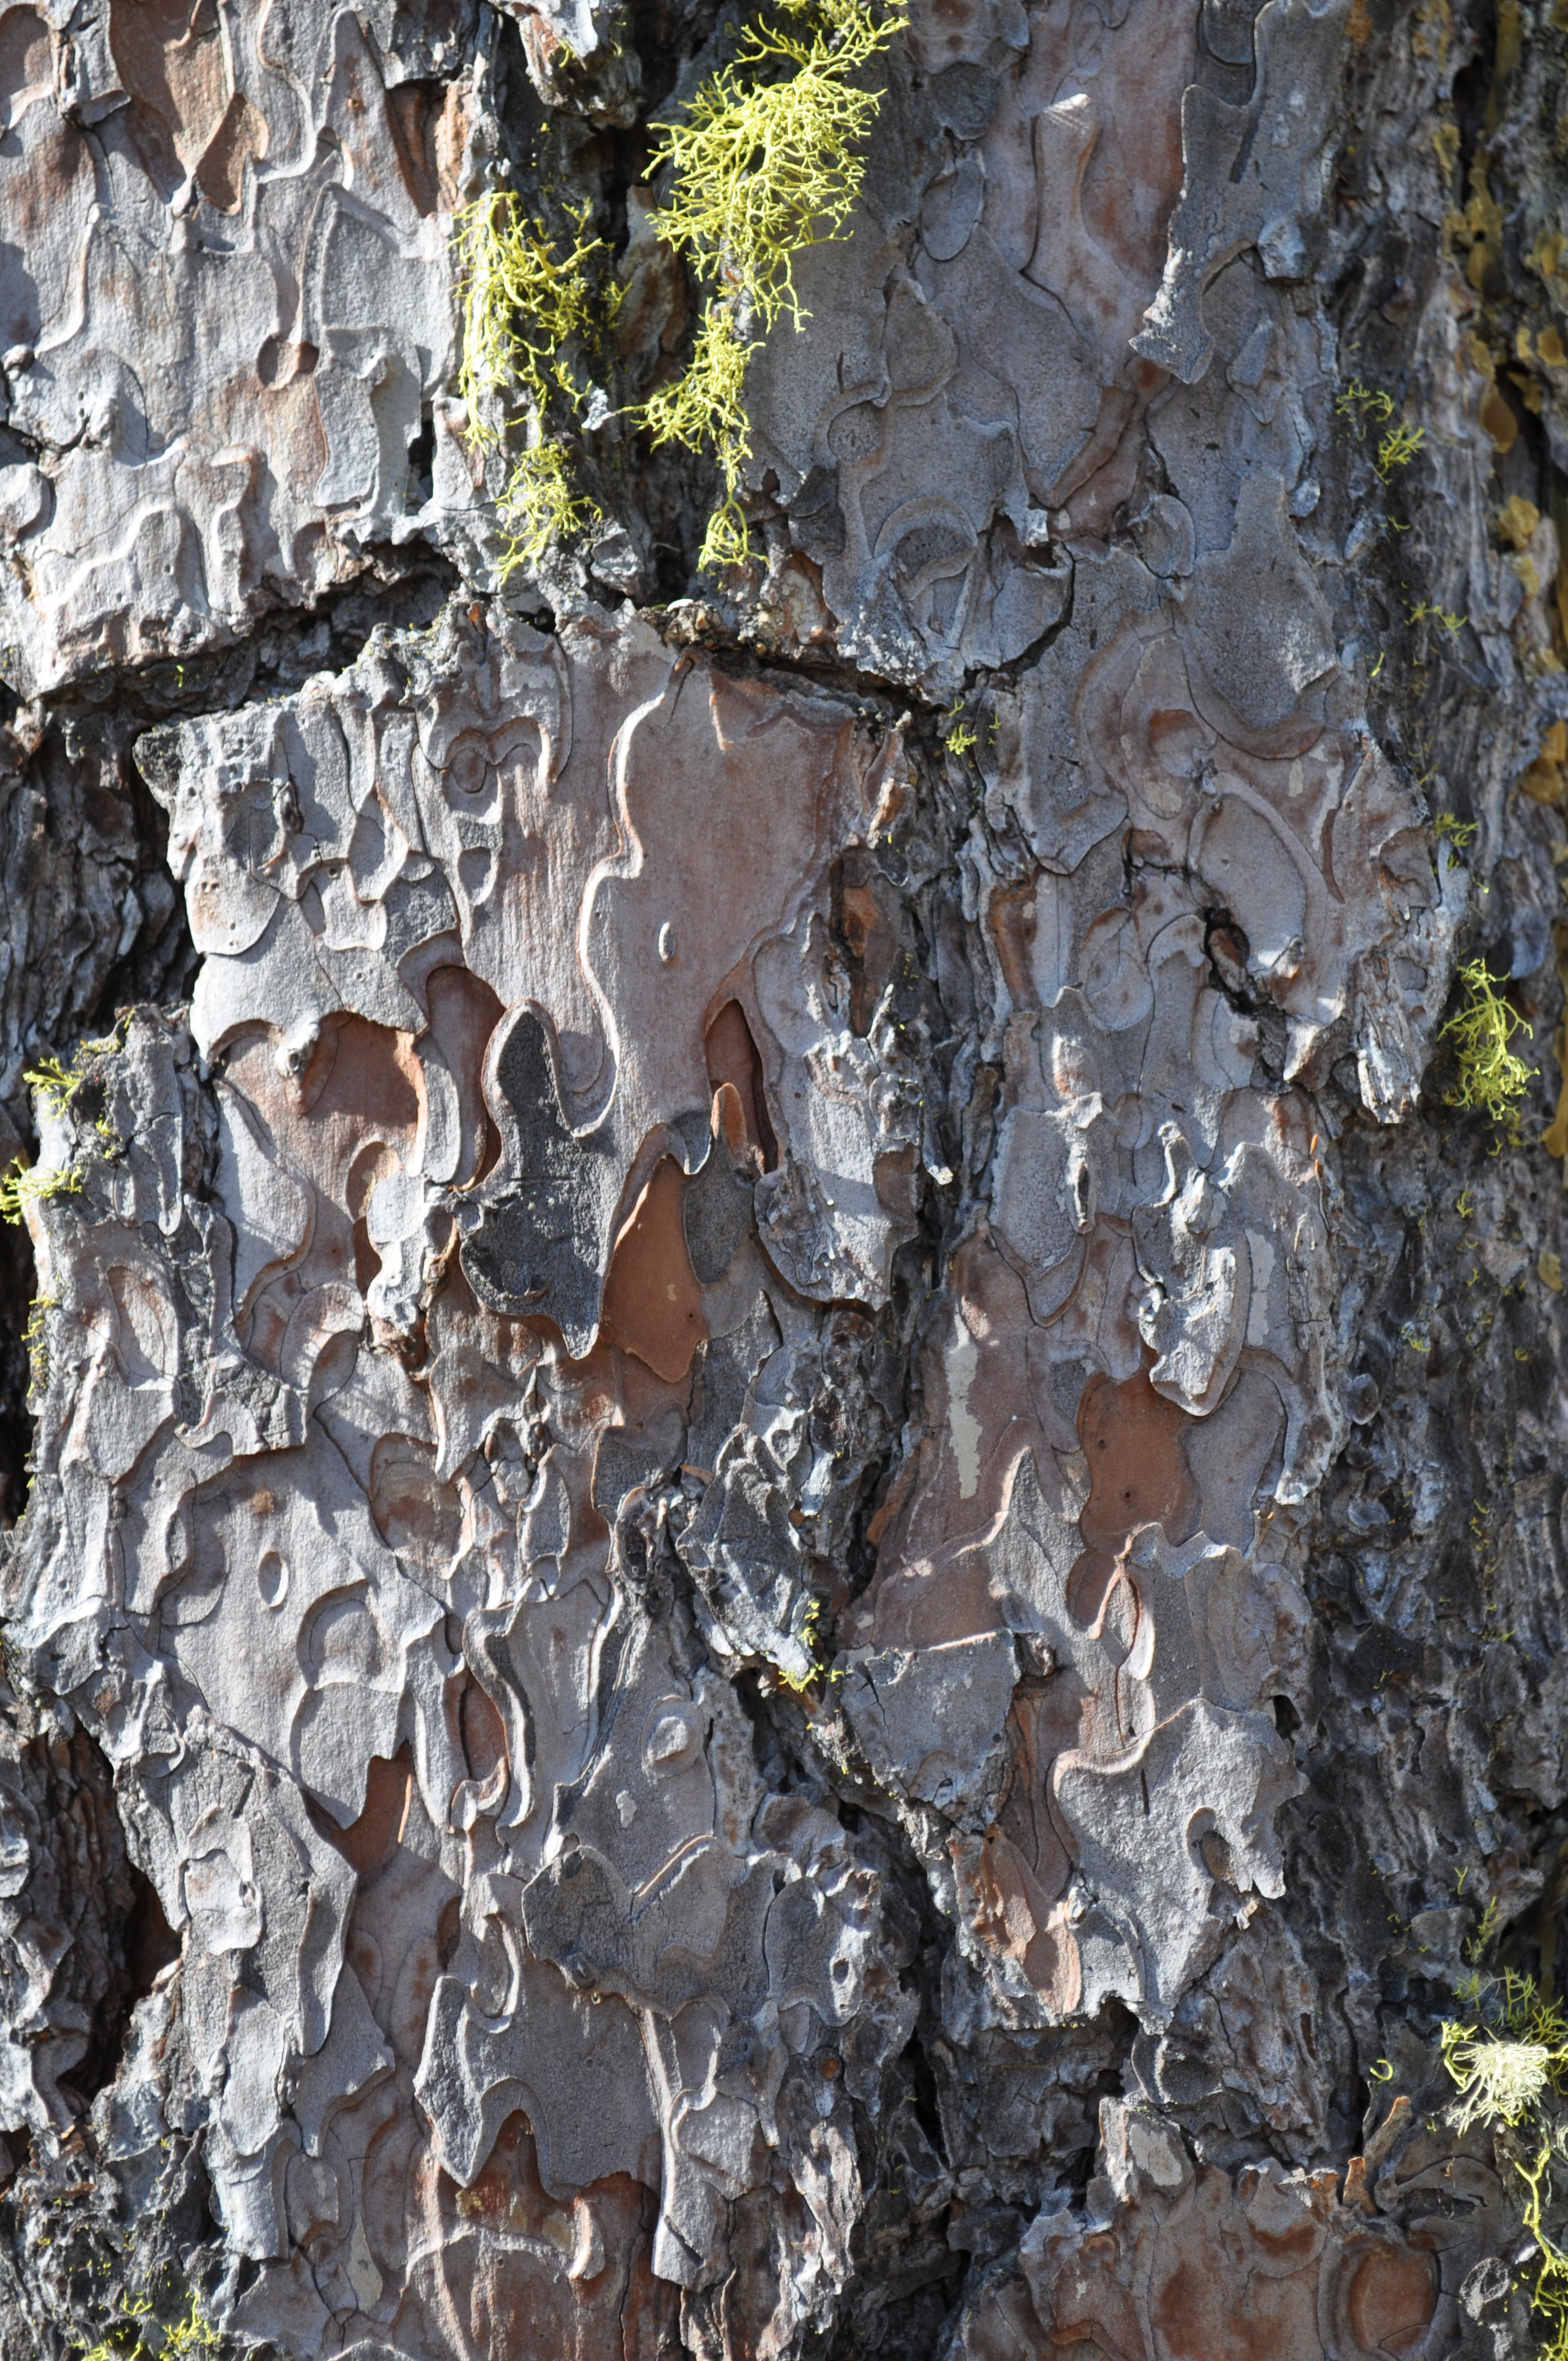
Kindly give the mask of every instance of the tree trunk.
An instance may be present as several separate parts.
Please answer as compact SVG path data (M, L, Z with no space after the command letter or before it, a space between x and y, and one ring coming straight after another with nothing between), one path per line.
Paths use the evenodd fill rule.
M1562 0L918 0L897 27L852 0L761 18L798 44L765 57L710 0L641 6L24 0L0 16L5 972L0 991L8 1252L0 1876L0 2361L225 2353L383 2361L1423 2361L1568 2351L1568 2022L1553 2013L1567 1865L1562 1040L1568 757L1568 10ZM815 243L679 228L720 186L678 143L714 107L742 203L773 203L777 163L745 104L786 84L844 117L806 116ZM745 374L666 434L695 348Z

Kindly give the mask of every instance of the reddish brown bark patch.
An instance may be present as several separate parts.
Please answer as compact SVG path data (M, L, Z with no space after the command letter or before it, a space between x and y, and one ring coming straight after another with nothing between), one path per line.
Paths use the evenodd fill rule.
M1367 2350L1402 2357L1421 2340L1437 2307L1437 2275L1432 2256L1408 2248L1375 2250L1364 2258L1353 2282L1349 2301L1351 2323L1359 2344Z
M1118 1558L1138 1529L1157 1522L1174 1543L1189 1536L1199 1508L1181 1444L1189 1415L1155 1391L1146 1371L1125 1379L1094 1378L1086 1386L1079 1411L1079 1433L1089 1468L1090 1496L1078 1521L1087 1549L1073 1567L1068 1585L1069 1609L1082 1625L1093 1625L1102 1611Z
M699 1287L690 1263L682 1213L683 1173L673 1158L662 1158L616 1241L603 1297L600 1334L634 1354L667 1383L677 1383L686 1376L697 1346L708 1338Z
M339 1829L327 1824L327 1833L359 1877L367 1876L387 1861L399 1840L406 1819L412 1778L410 1751L404 1746L393 1759L372 1757L368 1766L365 1806L359 1817L346 1828Z
M744 1119L746 1140L760 1156L764 1170L773 1170L777 1162L776 1140L767 1109L761 1059L744 1013L738 1001L727 1001L706 1028L705 1046L707 1072L715 1089L728 1082L736 1093Z

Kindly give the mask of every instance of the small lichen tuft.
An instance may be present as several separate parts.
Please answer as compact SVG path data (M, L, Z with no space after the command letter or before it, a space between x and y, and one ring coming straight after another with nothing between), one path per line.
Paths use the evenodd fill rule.
M184 2316L159 2329L152 2341L146 2335L146 2323L151 2323L152 2304L147 2295L124 2303L114 2331L89 2349L78 2348L76 2361L203 2361L222 2351L223 2338L192 2291Z
M1385 390L1371 388L1356 378L1336 399L1333 406L1336 414L1363 424L1369 422L1380 423L1391 418L1394 407L1392 398Z
M486 192L457 215L458 285L462 333L457 388L467 414L469 437L481 448L498 448L511 429L522 424L531 439L514 463L498 511L508 539L499 563L502 578L540 558L550 543L598 521L602 513L590 498L574 491L565 445L546 426L553 392L575 413L581 405L573 358L598 343L612 321L620 292L606 280L610 248L587 232L587 205L569 212L570 234L560 239L524 210L516 192L499 188ZM522 412L509 412L508 403L521 396Z
M0 1220L15 1227L23 1221L28 1204L80 1192L83 1182L81 1170L73 1166L62 1170L24 1166L18 1158L0 1179Z
M1520 1143L1519 1105L1529 1089L1532 1071L1510 1046L1518 1032L1531 1038L1533 1028L1504 999L1497 987L1508 979L1491 975L1483 958L1463 964L1458 974L1465 995L1461 1006L1441 1029L1439 1038L1452 1042L1456 1068L1455 1080L1445 1094L1445 1103L1457 1108L1485 1112L1498 1128L1500 1140L1516 1147Z
M85 1076L75 1069L80 1060L80 1053L72 1068L67 1068L59 1058L42 1057L37 1066L24 1071L23 1082L47 1100L51 1113L57 1115L65 1112Z
M47 1313L59 1306L58 1296L41 1294L31 1302L27 1323L22 1333L21 1342L27 1355L29 1374L28 1392L33 1395L42 1395L48 1388L50 1367L47 1335Z
M707 525L699 562L706 567L718 567L744 561L748 548L746 522L739 503L742 464L751 452L742 391L748 359L755 346L740 337L730 304L716 297L705 308L690 365L682 377L652 396L642 411L643 420L654 446L674 442L696 452L711 449L718 461L724 493Z
M1379 476L1386 483L1395 469L1408 466L1425 442L1426 430L1420 427L1411 428L1400 423L1389 429L1380 440L1375 463Z
M564 539L601 520L602 511L587 495L574 491L565 450L557 441L543 441L520 454L498 509L499 518L509 537L502 560L503 579L519 566L534 565L553 539Z
M772 1659L773 1670L781 1685L795 1695L805 1696L816 1686L842 1679L842 1673L830 1670L823 1625L824 1614L823 1601L814 1595L807 1602L797 1636L801 1655L792 1666L776 1657Z
M1543 2044L1508 2040L1489 2034L1466 2037L1464 2027L1444 2026L1444 2061L1461 2093L1449 2111L1455 2128L1463 2132L1476 2123L1515 2125L1549 2088L1554 2053Z

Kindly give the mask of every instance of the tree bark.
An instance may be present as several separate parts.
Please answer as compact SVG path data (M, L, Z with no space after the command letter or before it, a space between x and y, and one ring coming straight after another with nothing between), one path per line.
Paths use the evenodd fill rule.
M878 103L845 233L795 256L804 322L756 328L745 374L744 564L698 566L719 471L638 424L689 357L705 289L659 234L659 135L737 50L707 0L653 7L28 0L0 14L0 515L5 521L0 1119L9 1181L0 1861L0 2360L241 2351L410 2361L899 2360L1519 2361L1566 2332L1552 2258L1568 2226L1553 2020L1567 1867L1562 1038L1568 763L1568 16L1560 1L920 0L871 72ZM578 507L532 563L509 562L504 494L526 435L463 399L462 206L505 187L527 217L599 237L619 308L537 399ZM1471 2105L1449 2025L1540 2050L1514 2121Z

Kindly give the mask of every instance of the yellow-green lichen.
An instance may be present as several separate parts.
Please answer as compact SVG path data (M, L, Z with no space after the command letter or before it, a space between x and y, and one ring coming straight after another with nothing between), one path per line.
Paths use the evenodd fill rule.
M1422 426L1412 427L1393 421L1395 405L1391 394L1355 379L1335 398L1334 412L1363 429L1384 427L1376 446L1374 464L1380 479L1387 484L1395 471L1408 466L1424 445L1427 430Z
M1496 1895L1488 1899L1480 1922L1464 1946L1465 1956L1474 1963L1483 1959L1495 1938L1499 1907ZM1490 1538L1489 1517L1477 1502L1477 1512L1470 1521L1469 1529L1477 1544L1477 1560L1484 1580L1487 1580L1496 1567L1497 1551Z
M685 105L683 121L661 127L652 165L671 172L669 197L655 219L662 240L687 258L708 291L691 362L683 379L654 396L642 413L653 440L713 453L724 489L705 538L700 563L709 566L734 563L746 554L745 526L739 504L742 463L751 451L742 388L757 326L765 337L786 311L797 331L806 318L794 278L799 253L840 236L863 182L864 162L857 149L875 117L880 96L858 79L904 23L904 7L873 0L784 0L784 21L749 26L734 60L707 79Z
M91 1071L84 1061L115 1054L123 1046L123 1038L117 1034L80 1044L69 1067L53 1055L40 1059L37 1065L24 1071L23 1080L44 1102L48 1113L57 1120L69 1111ZM24 1220L28 1204L81 1192L83 1178L82 1168L73 1164L61 1169L26 1165L18 1157L0 1177L0 1220L15 1227ZM93 1125L106 1157L115 1158L125 1145L104 1115L100 1115Z
M843 1674L830 1669L826 1635L823 1630L824 1609L822 1599L814 1596L807 1602L797 1636L806 1659L806 1670L792 1669L777 1658L771 1659L773 1672L782 1686L795 1695L803 1696L817 1685L843 1679Z
M1407 466L1424 444L1426 429L1419 427L1414 429L1399 424L1389 429L1380 440L1375 462L1378 475L1387 482L1394 469Z
M644 407L642 418L654 445L674 442L694 451L710 450L718 461L724 493L707 525L700 560L707 566L720 566L741 562L748 554L747 526L738 500L742 464L751 452L742 392L748 359L755 345L740 336L729 306L715 299L707 305L698 330L692 360L683 376L653 396Z
M1392 398L1387 391L1370 387L1358 379L1354 379L1336 399L1334 408L1336 414L1364 424L1367 423L1382 423L1391 418L1394 407Z
M142 2323L151 2319L151 2300L145 2296L125 2303L114 2331L91 2348L78 2348L77 2361L203 2361L222 2349L222 2336L203 2312L194 2292L191 2294L185 2313L170 2325L159 2324L156 2342L148 2343Z
M746 27L733 60L703 82L676 123L659 127L650 170L668 173L668 196L655 221L662 241L690 262L706 291L690 364L635 412L655 445L674 443L716 458L723 489L700 552L705 567L733 564L747 555L747 530L739 498L751 441L743 397L749 357L786 311L798 329L806 317L795 283L795 260L805 248L839 236L864 180L859 148L877 112L879 93L861 85L865 70L905 22L905 0L783 0L777 16ZM499 507L508 538L499 564L502 577L540 557L552 540L580 533L603 512L575 483L562 417L580 421L587 389L581 360L604 344L620 299L604 241L588 234L588 208L565 209L563 231L529 214L514 190L488 190L455 217L461 337L457 387L473 444L491 451L519 428L527 434Z
M600 238L587 235L587 207L582 204L569 215L573 232L568 251L542 221L528 215L516 192L498 188L485 192L455 218L463 330L457 390L468 412L470 435L482 442L498 443L501 429L492 413L498 401L521 389L543 405L552 385L563 383L562 351L574 339L593 340L604 317L603 279L610 250Z
M1426 620L1431 620L1439 623L1451 638L1457 638L1469 618L1454 610L1446 610L1434 602L1421 600L1409 609L1409 620L1412 625Z
M1455 1108L1485 1112L1497 1127L1501 1141L1519 1145L1519 1104L1529 1089L1532 1072L1510 1046L1517 1033L1531 1038L1533 1028L1504 999L1497 987L1508 979L1492 977L1483 958L1461 965L1459 975L1464 996L1461 1006L1441 1029L1439 1038L1452 1044L1456 1077L1445 1095L1446 1103Z
M1526 2193L1520 2215L1538 2258L1530 2305L1551 2334L1537 2361L1568 2361L1568 2256L1547 2234L1544 2215L1552 2197L1553 2159L1568 2158L1568 2125L1551 2117L1547 2108L1568 2089L1568 2017L1559 2003L1543 2001L1532 1978L1508 1970L1498 1978L1470 1977L1458 1994L1476 2011L1471 2022L1446 2022L1442 2029L1442 2060L1458 2091L1448 2118L1461 2134L1477 2125L1499 2133L1498 2153L1514 2168Z
M787 15L810 25L807 31L760 24L748 27L734 61L706 81L687 105L684 123L662 127L654 165L673 168L672 194L658 216L659 233L668 245L689 257L703 276L738 292L769 330L786 308L797 325L806 317L794 281L794 263L800 251L839 235L860 192L864 164L854 151L878 111L878 93L856 86L854 77L892 38L903 21L903 11L851 0L786 0Z
M963 700L961 695L957 697L939 726L942 741L948 752L959 759L975 750L979 742L978 735L968 720L962 718ZM993 714L991 736L995 737L995 718Z
M57 1115L64 1113L84 1078L78 1069L81 1052L69 1070L57 1057L42 1057L37 1067L24 1071L23 1081L47 1101L51 1113Z
M589 497L575 491L565 453L559 442L542 441L520 453L497 511L508 536L502 560L503 580L519 566L534 565L553 540L565 538L599 521L602 513Z
M23 1082L43 1099L48 1114L58 1119L69 1111L83 1084L91 1078L93 1062L118 1054L126 1045L123 1032L118 1027L113 1034L95 1039L85 1039L79 1044L68 1067L58 1056L43 1056L34 1067L23 1071ZM104 1115L100 1115L92 1125L104 1145L104 1155L116 1156L125 1145Z
M516 192L500 188L487 192L456 216L457 280L462 328L457 387L471 440L483 450L499 447L510 430L522 427L530 440L515 460L498 509L508 537L499 566L503 580L520 566L534 563L551 542L598 522L602 512L586 494L574 490L565 444L548 421L554 395L573 416L580 411L582 392L574 363L597 344L612 319L619 293L608 280L609 247L588 232L586 204L568 213L569 229L560 236L527 212Z
M59 1298L52 1295L38 1295L31 1303L21 1340L28 1358L30 1393L40 1394L47 1389L50 1367L47 1336L47 1313L59 1306Z
M83 1183L81 1170L73 1166L62 1170L24 1166L18 1158L4 1174L0 1174L0 1220L14 1227L23 1222L27 1205L64 1195L79 1193Z

